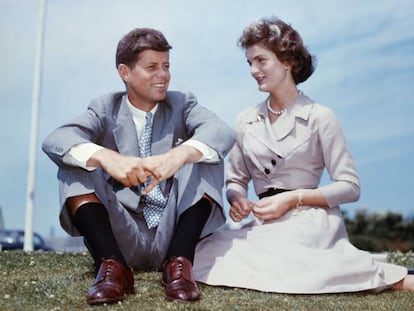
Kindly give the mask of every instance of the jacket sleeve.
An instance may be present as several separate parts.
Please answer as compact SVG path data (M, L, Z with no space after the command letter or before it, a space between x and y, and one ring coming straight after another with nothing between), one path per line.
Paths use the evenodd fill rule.
M197 103L197 101L193 94L189 93L186 93L186 102L184 110L184 118L187 130L192 139L197 140L207 145L216 151L220 159L224 159L234 144L234 137L233 130L222 120L214 113L201 105Z
M247 197L248 193L248 184L252 178L246 165L244 160L242 148L243 144L243 126L244 122L241 113L236 120L235 134L236 132L236 142L231 150L229 155L229 159L227 167L226 186L227 192L236 191Z
M323 154L325 166L333 183L319 187L322 192L330 208L345 203L357 201L360 195L360 184L358 175L355 167L354 162L341 127L334 113L328 107L320 107L321 111L318 122L319 126L319 138Z
M104 106L100 105L96 102L92 102L86 111L72 121L65 124L54 130L47 136L42 145L42 150L47 154L49 158L59 166L67 166L63 161L64 156L73 146L85 143L94 143L99 144L100 138L104 132L103 127L103 121L101 116L105 115Z

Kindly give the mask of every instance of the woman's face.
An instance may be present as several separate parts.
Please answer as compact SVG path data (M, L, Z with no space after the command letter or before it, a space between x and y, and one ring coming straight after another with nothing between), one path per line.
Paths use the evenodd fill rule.
M260 45L256 44L246 49L246 57L251 69L251 73L254 79L257 81L259 90L265 92L279 91L286 83L293 83L287 66L279 61L275 54L275 53Z

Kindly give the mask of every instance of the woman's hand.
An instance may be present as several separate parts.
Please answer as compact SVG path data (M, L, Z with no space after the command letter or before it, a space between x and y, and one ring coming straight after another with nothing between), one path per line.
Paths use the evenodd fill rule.
M310 206L322 208L328 208L329 206L321 190L319 189L296 189L298 190L289 191L274 195L274 196L264 198L255 203L252 211L256 218L265 221L274 220L281 217L293 208L298 208L298 212L300 212L302 206Z
M254 216L259 219L265 221L274 220L279 218L291 209L291 208L296 206L297 200L297 194L292 191L288 191L290 192L285 192L268 197L263 198L254 204L253 211Z

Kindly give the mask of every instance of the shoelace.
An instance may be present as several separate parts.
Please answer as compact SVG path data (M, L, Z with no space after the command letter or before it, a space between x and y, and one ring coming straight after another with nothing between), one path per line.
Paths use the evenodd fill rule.
M175 280L180 278L187 279L183 276L186 275L187 270L186 272L185 265L180 261L176 261L174 264L175 267L176 265L176 272L177 272L173 277L174 281Z
M101 282L105 280L105 279L112 280L111 276L112 274L112 265L108 264L104 262L103 263L103 272L99 281L97 282Z

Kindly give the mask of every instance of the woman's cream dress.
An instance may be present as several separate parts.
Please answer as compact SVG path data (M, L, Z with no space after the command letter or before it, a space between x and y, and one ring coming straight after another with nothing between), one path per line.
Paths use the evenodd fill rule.
M213 285L247 288L268 292L307 294L349 292L368 290L380 291L403 279L407 273L407 268L378 261L369 253L358 249L349 242L339 205L358 200L360 191L359 179L339 123L331 110L314 102L301 93L297 100L272 126L269 122L265 102L241 113L238 118L236 126L237 142L230 154L227 177L227 189L239 191L247 196L248 185L251 180L257 195L270 188L293 189L320 188L330 208L304 206L298 214L292 210L277 220L261 224L253 219L240 229L220 231L202 240L197 247L193 270L197 281ZM332 181L326 185L318 185L325 167Z

